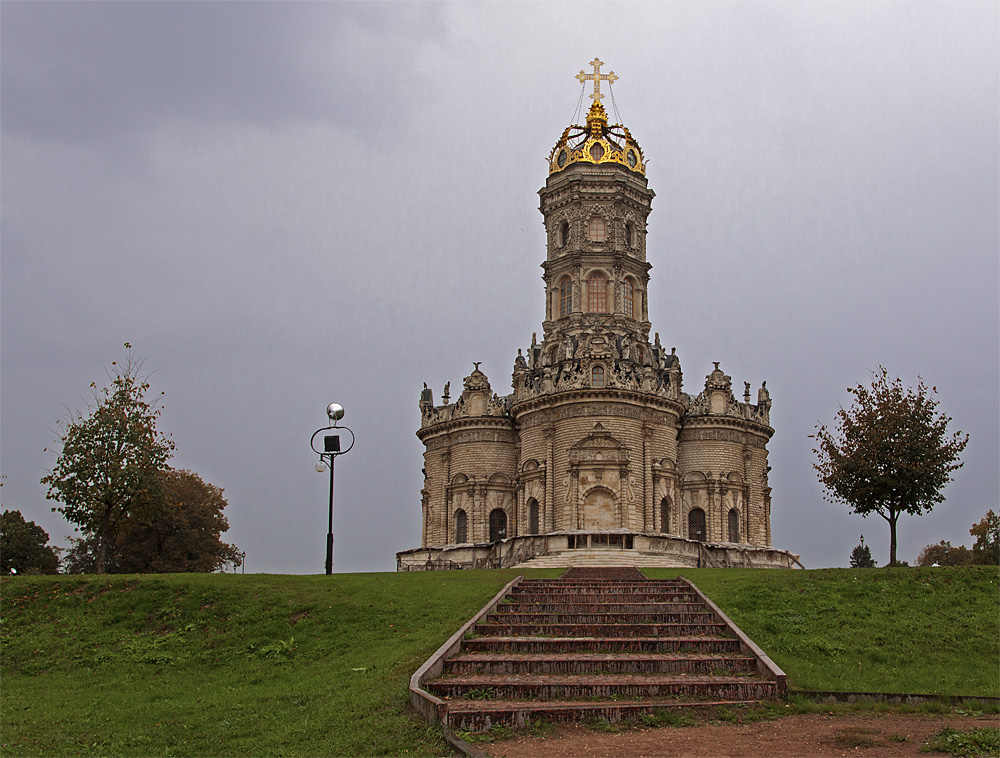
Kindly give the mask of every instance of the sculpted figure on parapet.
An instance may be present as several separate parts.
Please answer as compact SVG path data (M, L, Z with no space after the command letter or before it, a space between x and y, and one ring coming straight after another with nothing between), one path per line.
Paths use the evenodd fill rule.
M515 359L512 374L513 392L510 403L519 402L555 392L592 387L592 370L596 365L605 368L603 387L625 389L685 401L681 388L681 373L675 350L667 356L662 347L637 344L631 336L587 332L577 338L567 334L556 340L557 348L554 362L549 359L551 353L534 344L530 351L531 361L526 360L521 350Z

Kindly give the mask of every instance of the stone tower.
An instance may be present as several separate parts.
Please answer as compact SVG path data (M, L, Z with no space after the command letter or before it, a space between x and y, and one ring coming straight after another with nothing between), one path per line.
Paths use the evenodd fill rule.
M618 562L665 565L739 565L790 566L795 556L771 547L767 451L770 399L763 384L753 405L748 383L741 403L717 363L696 398L682 392L682 373L677 353L649 340L648 298L650 282L646 228L654 194L647 184L644 153L625 125L611 124L601 102L600 83L618 78L601 72L602 61L593 60L593 74L580 73L579 80L595 82L586 124L567 127L550 153L548 178L539 195L547 243L543 270L545 312L540 343L534 335L526 354L520 350L514 362L511 394L498 397L477 363L454 404L446 386L442 405L436 405L426 384L420 400L421 427L417 434L425 445L422 547L397 554L399 568L514 565L526 562L571 566L597 551L618 551Z

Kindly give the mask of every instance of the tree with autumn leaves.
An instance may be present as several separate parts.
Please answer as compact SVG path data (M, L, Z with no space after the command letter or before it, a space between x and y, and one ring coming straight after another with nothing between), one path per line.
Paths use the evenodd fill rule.
M874 373L871 386L861 385L847 389L855 398L851 408L838 410L833 430L820 423L811 437L817 441L815 468L828 500L845 504L864 517L874 513L884 519L890 527L890 566L897 563L897 521L902 514L920 515L944 500L941 491L952 478L952 473L963 465L959 458L969 439L967 434L946 430L951 418L937 410L936 388L927 386L921 378L916 388L906 387L899 378L891 379L881 365Z
M171 438L156 429L161 412L158 399L148 399L149 380L141 374L142 361L134 357L128 342L125 363L112 362L108 385L99 389L93 382L94 401L86 413L76 412L60 423L61 451L52 470L40 482L48 486L47 498L60 504L52 510L59 512L82 533L65 558L70 571L99 573L120 572L211 571L238 560L236 548L219 540L229 526L222 512L226 505L221 489L206 483L192 472L172 470L167 464L175 447Z

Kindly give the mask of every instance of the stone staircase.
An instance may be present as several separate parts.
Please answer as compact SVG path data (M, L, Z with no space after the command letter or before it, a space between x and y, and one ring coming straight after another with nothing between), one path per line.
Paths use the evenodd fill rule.
M746 703L783 698L787 691L785 676L722 612L686 580L649 580L636 569L572 568L559 579L516 579L485 609L411 679L411 700L429 718L441 720L447 728L483 732L498 724L519 727L541 718L552 721L600 718L613 722L661 710Z
M625 563L640 567L665 567L682 565L664 556L642 554L634 550L624 550L620 548L609 548L605 549L579 549L556 551L517 564L517 569L556 568L578 567L609 568L621 566Z

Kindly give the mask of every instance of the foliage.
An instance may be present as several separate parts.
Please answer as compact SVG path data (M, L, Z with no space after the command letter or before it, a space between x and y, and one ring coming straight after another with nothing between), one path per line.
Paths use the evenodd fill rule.
M131 514L157 499L161 482L160 472L170 457L174 447L172 440L157 431L156 424L161 412L156 401L147 400L149 382L139 375L143 362L133 356L130 345L126 342L127 356L121 367L114 361L109 373L110 385L99 389L93 382L94 404L85 415L78 411L59 423L62 448L52 471L40 480L48 486L47 498L62 503L56 510L77 527L95 547L95 572L103 574L123 521Z
M978 564L995 565L1000 564L1000 515L996 514L993 510L989 510L982 520L973 526L969 533L977 539L972 549L974 562Z
M240 564L241 555L235 546L222 542L219 536L229 528L223 512L227 504L222 489L207 483L191 471L167 469L160 472L159 497L132 510L121 522L105 566L106 573L212 572ZM75 540L66 560L68 573L92 573L96 565L96 544L94 540Z
M872 557L870 549L867 545L865 545L862 538L862 542L852 550L850 565L853 568L875 568L876 562Z
M921 378L916 388L905 387L899 377L890 381L886 369L880 367L874 372L871 386L859 385L848 390L855 398L849 411L841 408L836 415L835 432L820 424L813 436L819 446L813 450L819 460L814 465L829 501L845 503L864 518L873 513L886 520L890 528L890 565L896 564L896 525L901 514L920 515L944 500L941 490L952 478L952 473L963 465L958 457L968 443L968 436L959 431L949 435L946 427L952 418L937 412L936 388L926 386Z
M927 746L928 751L942 752L950 755L974 758L981 756L995 756L1000 754L1000 728L994 727L983 727L975 728L967 732L963 732L951 727L946 727L941 731L935 734Z
M10 574L13 567L18 573L55 574L58 568L58 557L54 549L48 545L49 534L32 521L26 521L18 510L5 510L0 516L0 574Z
M943 540L936 544L924 546L917 558L916 565L921 566L931 566L935 564L939 566L956 566L969 564L973 562L973 553L964 546L951 546L950 542Z
M96 574L97 538L77 538L69 537L70 546L63 558L63 565L64 573L71 574ZM114 564L114 557L113 553L107 561L107 569L110 570Z

